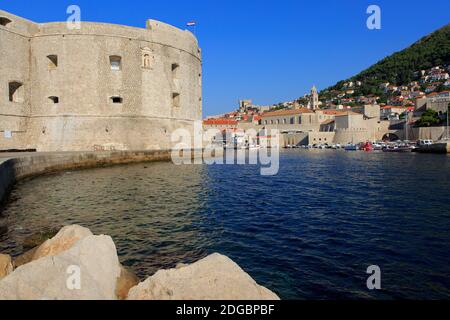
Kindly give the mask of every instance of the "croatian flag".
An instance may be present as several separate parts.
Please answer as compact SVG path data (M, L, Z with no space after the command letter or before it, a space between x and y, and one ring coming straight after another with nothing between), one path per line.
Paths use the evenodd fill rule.
M195 26L196 24L196 22L195 21L191 21L187 23L187 26Z

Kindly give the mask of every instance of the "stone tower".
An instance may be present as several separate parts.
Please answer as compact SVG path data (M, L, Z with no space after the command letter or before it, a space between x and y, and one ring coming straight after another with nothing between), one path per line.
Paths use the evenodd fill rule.
M101 23L81 22L81 30L67 28L66 22L36 23L0 10L0 150L33 149L39 151L150 150L170 149L173 144L170 133L178 129L185 129L192 134L194 130L194 123L202 119L202 79L201 52L196 37L190 32L153 20L147 20L147 29Z
M319 98L317 89L315 85L314 85L311 90L309 105L309 109L313 109L314 110L318 109L319 103Z

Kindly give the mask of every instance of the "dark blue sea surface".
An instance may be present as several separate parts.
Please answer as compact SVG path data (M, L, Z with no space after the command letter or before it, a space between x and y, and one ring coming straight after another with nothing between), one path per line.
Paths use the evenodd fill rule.
M19 183L13 191L10 202L2 213L10 231L0 238L0 251L16 255L21 253L24 238L44 227L77 224L90 228L95 234L109 234L115 241L121 262L130 267L143 279L162 268L170 268L181 262L190 263L214 252L225 254L235 261L259 283L274 291L284 299L449 299L450 292L450 157L445 155L406 154L350 152L324 150L294 150L281 153L279 174L275 176L261 176L257 165L189 165L177 166L170 163L150 163L62 173ZM366 268L377 264L381 269L381 290L371 291L366 288Z

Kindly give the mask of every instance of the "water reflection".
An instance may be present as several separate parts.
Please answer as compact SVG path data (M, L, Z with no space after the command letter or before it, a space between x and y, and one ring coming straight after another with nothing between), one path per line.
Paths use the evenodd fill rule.
M122 262L131 267L142 277L152 274L161 267L173 267L178 261L191 262L206 255L209 242L208 237L202 229L203 217L199 214L204 203L202 198L205 168L201 166L174 166L164 163L124 166L83 171L67 172L52 176L46 176L19 184L11 196L18 200L10 204L5 211L7 223L10 229L8 233L0 243L0 251L7 251L14 255L21 253L23 240L28 235L45 227L72 224L79 224L89 227L94 233L111 235L115 242Z
M448 201L450 157L443 155L398 154L328 151L294 151L281 153L279 174L275 176L261 176L257 165L176 166L166 162L69 172L43 177L19 184L13 192L12 200L4 211L10 231L0 241L0 250L17 256L21 251L21 243L27 235L44 227L77 223L90 228L94 233L111 235L116 243L121 261L144 278L161 268L172 267L181 262L189 263L216 251L230 257L260 283L286 299L399 298L450 298L450 259L448 254L450 242L450 206ZM382 291L368 291L366 287L366 268L372 264L380 265L382 272Z

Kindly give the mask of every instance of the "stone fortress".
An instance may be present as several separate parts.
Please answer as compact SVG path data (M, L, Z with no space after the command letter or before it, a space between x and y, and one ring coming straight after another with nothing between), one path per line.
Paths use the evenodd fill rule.
M66 22L46 23L35 23L0 10L0 150L74 151L167 149L171 147L170 136L175 129L185 128L192 132L195 120L201 120L202 110L202 77L201 52L194 34L157 21L148 19L146 29L101 23L81 22L81 29L69 29Z

